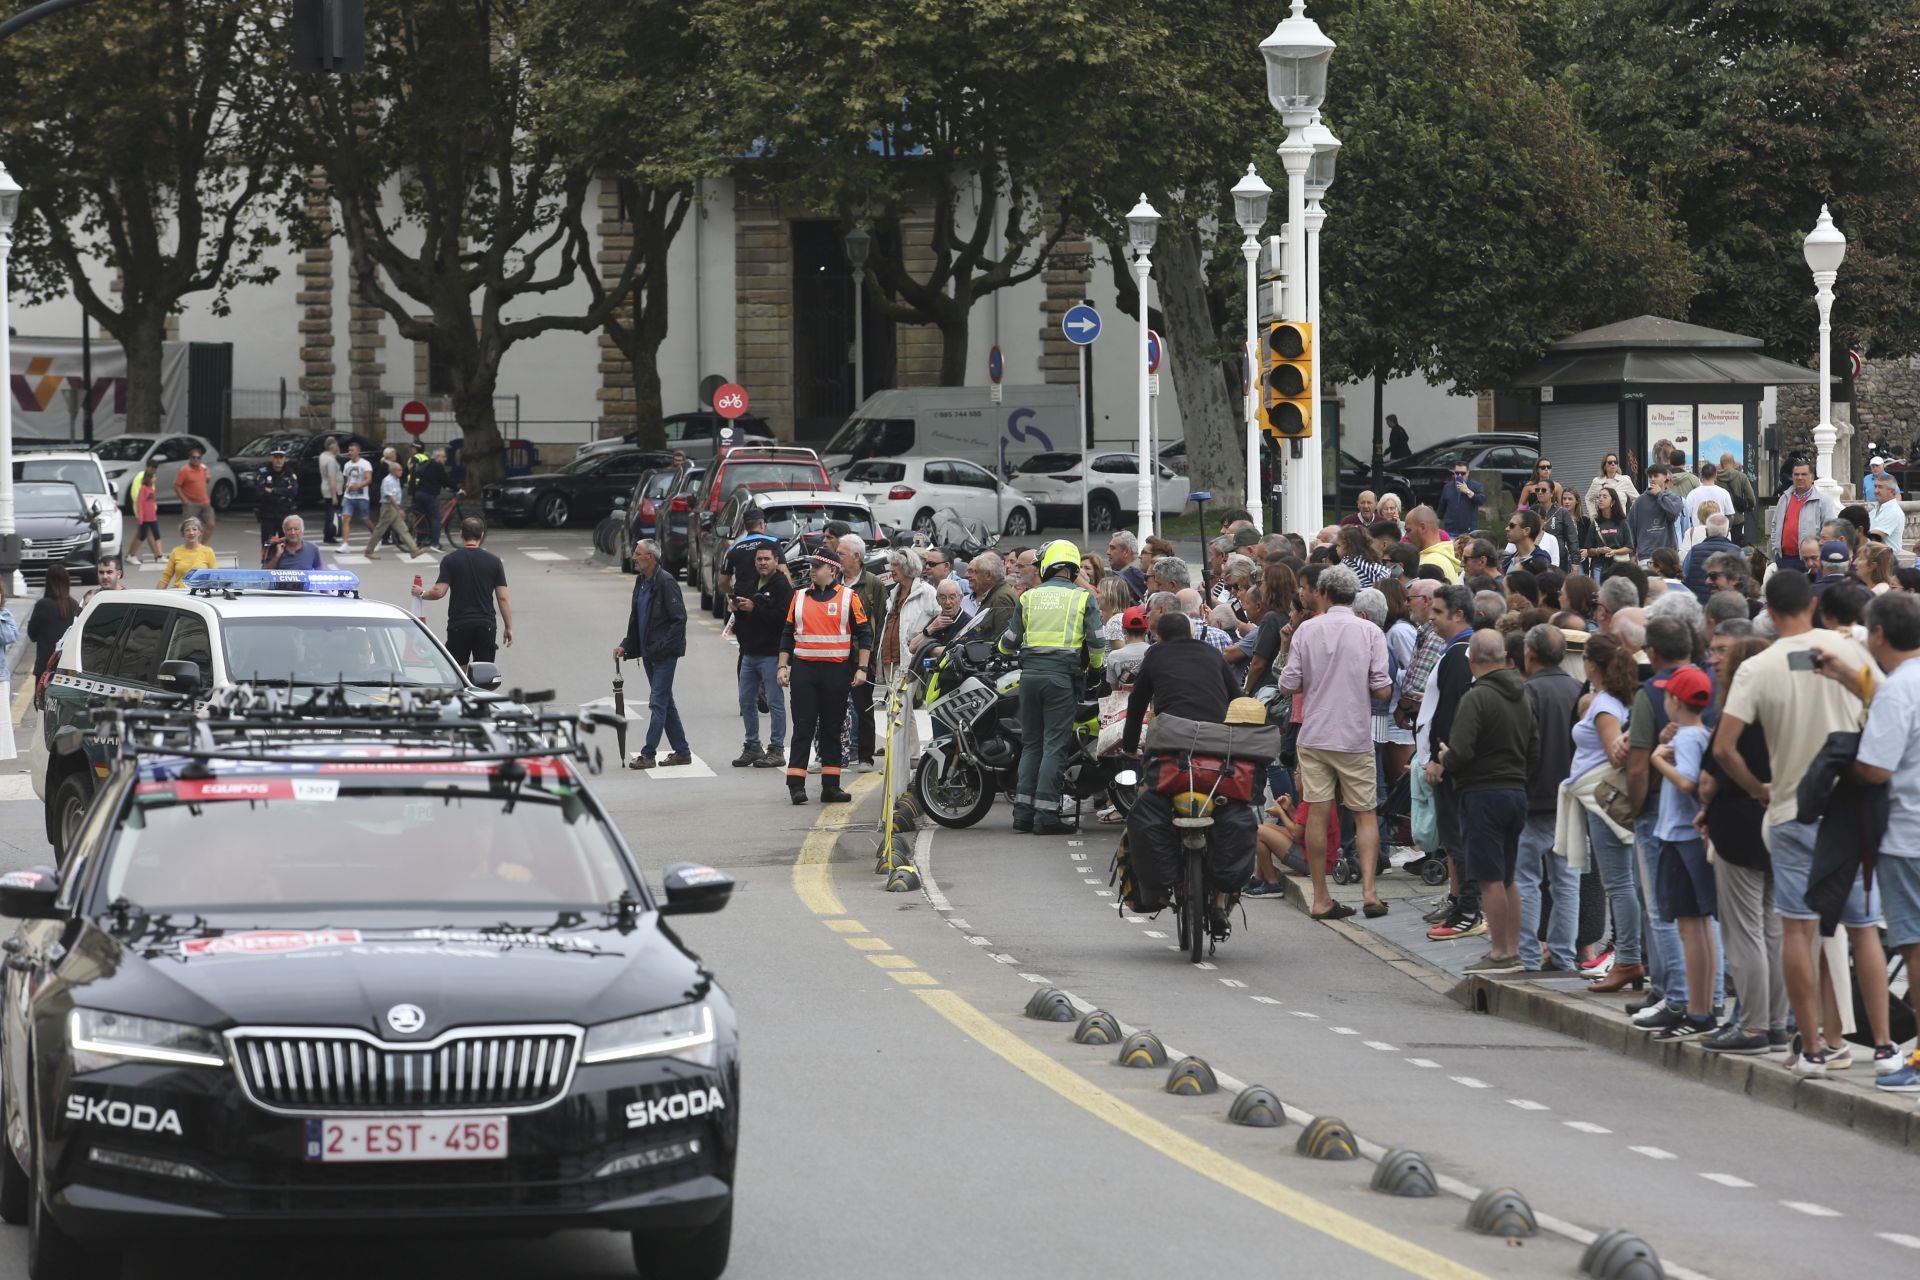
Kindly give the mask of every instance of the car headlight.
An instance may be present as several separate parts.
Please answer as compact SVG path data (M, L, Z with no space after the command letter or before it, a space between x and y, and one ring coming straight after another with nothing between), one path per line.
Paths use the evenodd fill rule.
M130 1060L199 1066L224 1067L227 1061L223 1042L216 1033L188 1024L79 1008L69 1014L69 1045L77 1072L97 1071Z
M665 1055L705 1067L714 1067L716 1060L714 1021L711 1009L705 1003L685 1005L593 1026L587 1030L581 1061L587 1065Z

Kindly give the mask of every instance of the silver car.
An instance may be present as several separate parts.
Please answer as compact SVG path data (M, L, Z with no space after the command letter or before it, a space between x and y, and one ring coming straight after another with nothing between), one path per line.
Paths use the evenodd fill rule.
M160 508L179 508L180 501L173 487L173 476L195 447L200 449L208 471L209 501L218 512L228 509L239 491L234 471L207 440L195 435L128 433L100 441L94 451L104 466L118 506L131 511L129 489L133 476L144 467L152 471Z

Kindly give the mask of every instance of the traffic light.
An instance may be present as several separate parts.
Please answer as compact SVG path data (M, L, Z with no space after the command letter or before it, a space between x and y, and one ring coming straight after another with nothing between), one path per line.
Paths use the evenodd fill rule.
M1279 440L1303 439L1312 436L1314 373L1312 362L1311 325L1305 322L1283 321L1268 326L1262 348L1262 423L1268 434Z

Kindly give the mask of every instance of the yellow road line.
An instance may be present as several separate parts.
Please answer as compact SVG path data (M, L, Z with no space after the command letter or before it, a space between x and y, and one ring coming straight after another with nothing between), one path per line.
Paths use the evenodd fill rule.
M829 864L838 832L820 827L829 819L847 813L853 805L825 809L816 819L816 824L803 841L792 870L792 881L795 892L810 911L817 915L844 916L847 909L833 887ZM878 774L866 774L855 780L850 790L856 806L881 781Z
M858 922L850 919L830 919L822 922L832 931L845 934L863 934L867 932L866 927Z
M849 946L857 950L868 951L892 951L891 946L882 939L869 936L857 936L843 939Z
M1426 1280L1487 1280L1481 1273L1285 1185L1222 1154L1110 1094L1015 1036L950 989L915 992L926 1005L974 1040L1034 1080L1093 1115L1202 1176L1300 1224ZM898 981L911 975L895 972Z
M907 956L894 953L871 955L867 957L874 965L883 969L896 969L901 970L918 968L917 963Z

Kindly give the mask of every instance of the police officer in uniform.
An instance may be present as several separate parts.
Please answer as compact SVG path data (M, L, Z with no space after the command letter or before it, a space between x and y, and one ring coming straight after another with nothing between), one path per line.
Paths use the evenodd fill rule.
M850 691L866 681L872 646L872 628L857 594L843 584L840 563L830 555L812 556L811 589L793 596L778 658L778 683L791 691L792 722L786 779L793 804L804 804L807 764L817 733L822 764L821 803L847 802L852 798L840 785L844 762L842 735Z
M256 514L259 525L263 564L275 551L271 544L280 536L284 519L297 511L298 476L287 464L287 452L277 447L271 452L269 465L259 472L259 493L256 505Z
M1103 670L1107 643L1095 594L1074 580L1082 565L1077 546L1065 540L1055 540L1043 546L1038 565L1040 581L1021 595L1016 614L998 645L1001 653L1019 653L1021 670L1019 694L1022 747L1016 787L1013 830L1057 835L1073 830L1061 817L1060 779L1074 731L1074 718L1082 669Z

